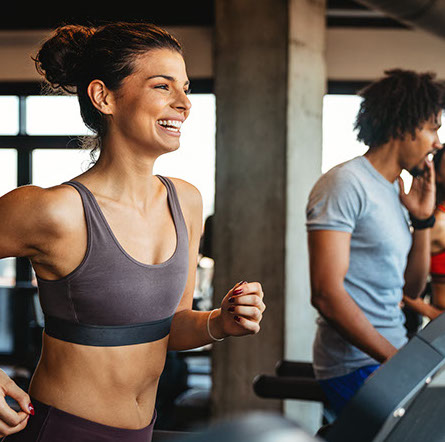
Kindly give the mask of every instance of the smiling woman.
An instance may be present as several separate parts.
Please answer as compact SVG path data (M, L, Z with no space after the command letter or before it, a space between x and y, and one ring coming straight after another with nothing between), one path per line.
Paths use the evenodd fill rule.
M179 148L180 127L189 115L191 104L187 96L189 83L183 58L180 52L169 49L154 49L144 54L138 54L133 62L135 70L132 74L123 79L117 92L109 89L104 81L95 79L90 82L87 88L92 103L103 115L103 119L100 125L102 144L107 146L107 149L118 149L121 153L122 145L131 143L132 152L138 151L142 154L150 153L157 155L173 151ZM173 120L175 125L172 130Z
M23 186L0 198L0 258L10 256L29 257L36 273L45 324L42 355L30 386L29 395L21 390L0 370L0 435L7 435L6 441L68 442L88 440L150 442L156 415L154 407L158 381L164 365L167 350L183 350L202 346L229 336L257 334L265 307L260 283L241 281L228 291L219 308L209 312L193 311L192 306L198 251L202 228L202 200L199 191L186 181L152 174L155 160L164 154L179 150L182 125L190 114L189 83L180 44L164 30L145 23L115 23L95 29L79 26L62 27L44 44L35 59L38 70L51 86L78 95L83 120L93 133L100 155L93 167L71 180L47 189L34 186ZM6 405L5 396L15 397L21 408L18 414Z
M127 77L133 74L135 60L149 51L156 49L167 49L178 54L182 58L182 50L178 41L162 29L146 24L134 24L120 23L98 29L80 26L67 26L57 29L54 36L44 44L35 59L37 70L44 76L52 88L60 88L69 93L76 93L80 104L82 117L86 125L96 134L95 143L95 148L100 149L102 139L106 133L107 127L103 110L95 106L89 94L89 88L93 80L100 79L99 90L101 85L106 86L107 91L117 91ZM146 78L150 79L150 75L139 77L143 80ZM95 90L99 91L96 83ZM70 41L77 42L70 45ZM53 55L59 50L57 56ZM157 73L151 76L157 77Z

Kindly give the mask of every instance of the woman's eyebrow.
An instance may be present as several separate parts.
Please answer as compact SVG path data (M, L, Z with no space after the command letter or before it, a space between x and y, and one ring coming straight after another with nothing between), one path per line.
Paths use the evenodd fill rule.
M161 74L157 74L149 77L146 79L149 80L155 78L163 78L169 81L173 82L177 81L176 78L168 75ZM190 84L190 81L188 80L183 84L186 86Z

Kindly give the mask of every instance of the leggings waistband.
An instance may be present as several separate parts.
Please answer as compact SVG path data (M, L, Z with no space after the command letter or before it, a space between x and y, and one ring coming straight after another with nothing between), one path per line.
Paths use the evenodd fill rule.
M96 440L107 442L150 442L152 437L153 429L156 418L156 409L149 425L141 429L125 429L102 424L80 417L41 402L31 397L31 401L34 407L35 415L30 416L26 428L21 431L5 438L5 442L26 442L30 441L49 442L78 442Z

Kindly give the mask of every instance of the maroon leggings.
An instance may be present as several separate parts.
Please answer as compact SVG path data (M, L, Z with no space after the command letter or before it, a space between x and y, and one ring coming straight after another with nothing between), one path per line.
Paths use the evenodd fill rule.
M4 438L1 442L116 442L151 442L154 423L156 419L156 410L151 423L147 427L136 430L118 428L101 424L79 417L40 402L33 398L30 398L35 410L35 415L29 417L27 425L24 430Z

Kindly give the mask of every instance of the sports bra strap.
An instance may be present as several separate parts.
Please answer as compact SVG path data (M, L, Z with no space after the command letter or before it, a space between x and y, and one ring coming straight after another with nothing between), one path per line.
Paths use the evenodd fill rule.
M164 184L167 189L170 198L173 203L172 211L173 209L175 213L175 216L179 216L182 217L182 212L179 201L176 189L174 185L170 179L166 177L160 175L156 175Z

